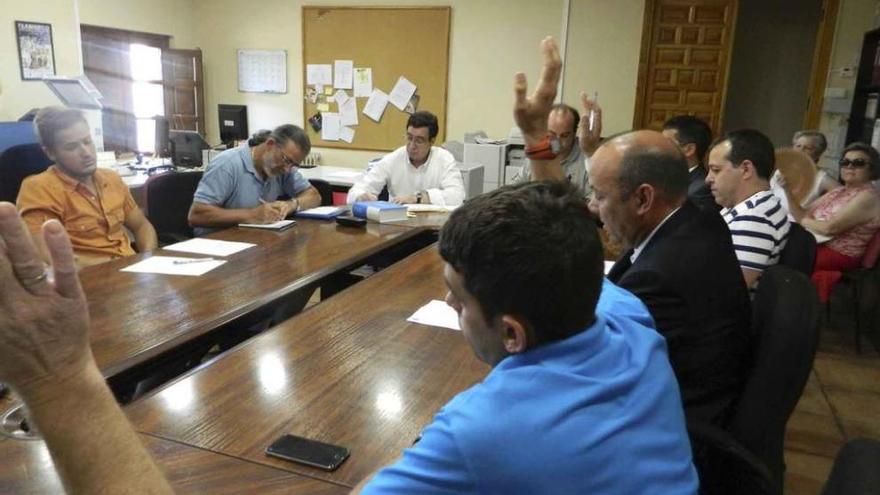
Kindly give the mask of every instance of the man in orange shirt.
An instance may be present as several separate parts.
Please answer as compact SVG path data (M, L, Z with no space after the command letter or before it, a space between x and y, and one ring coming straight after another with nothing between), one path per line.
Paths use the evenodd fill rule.
M123 225L134 234L136 244L141 253L157 248L157 236L153 227L135 203L128 188L115 171L97 168L96 151L86 119L79 110L57 107L45 107L37 114L35 124L40 142L49 158L54 161L54 165L44 172L27 178L23 183L17 201L17 206L45 260L49 261L47 252L41 241L40 228L49 219L57 219L64 227L71 239L78 266L81 267L135 254Z

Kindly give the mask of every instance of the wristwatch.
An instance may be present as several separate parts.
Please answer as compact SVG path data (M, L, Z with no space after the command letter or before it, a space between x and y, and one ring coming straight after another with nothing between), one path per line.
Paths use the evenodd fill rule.
M533 145L526 146L525 151L526 156L530 159L539 160L550 160L555 159L561 148L561 144L557 138L552 136L548 133L537 143Z
M417 204L421 204L422 200L422 192L420 191L419 190L416 194L416 202Z

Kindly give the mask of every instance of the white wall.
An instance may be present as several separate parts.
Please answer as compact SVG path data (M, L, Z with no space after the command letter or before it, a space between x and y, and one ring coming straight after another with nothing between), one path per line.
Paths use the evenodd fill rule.
M303 125L302 102L303 81L302 76L301 5L338 5L339 1L315 0L306 2L278 0L254 0L247 5L250 12L271 13L267 15L241 15L241 2L233 0L195 0L197 16L201 19L196 36L203 49L205 71L208 141L219 142L216 108L219 103L248 105L249 129L269 128L284 123ZM561 33L562 0L536 1L528 0L451 0L443 3L452 7L449 84L446 125L448 139L462 140L464 132L480 129L495 137L505 137L512 126L512 77L517 70L524 70L533 82L537 76L540 65L539 39L548 34L559 37ZM267 49L285 49L288 53L288 93L283 95L241 93L237 91L236 52L238 48ZM325 164L361 167L378 153L343 150L321 149ZM387 5L387 2L349 0L346 5ZM397 0L394 5L426 5L425 1ZM413 42L413 57L418 57L418 44Z
M194 0L146 0L142 1L122 0L78 0L80 23L149 33L171 35L171 48L196 48L193 25L198 22L194 15Z
M28 21L52 24L56 74L60 76L77 75L82 72L82 63L75 4L75 0L46 0L34 1L12 0L0 0L0 121L15 120L31 108L56 104L60 102L42 81L23 81L21 77L15 32L15 21Z

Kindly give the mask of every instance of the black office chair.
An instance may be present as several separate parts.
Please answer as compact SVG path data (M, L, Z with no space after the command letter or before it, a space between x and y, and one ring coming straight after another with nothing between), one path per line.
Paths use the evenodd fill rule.
M757 340L752 368L727 429L735 439L764 463L772 475L777 493L781 494L785 467L783 455L785 430L787 422L801 396L811 370L819 339L818 312L818 298L814 287L805 275L785 266L776 265L763 272L753 303L753 324Z
M36 143L31 143L14 146L4 151L0 156L0 200L15 203L22 183L26 177L43 172L52 164L52 160L45 154L41 146Z
M156 230L159 238L160 245L166 245L185 240L193 237L193 230L190 226L187 219L189 210L192 204L195 191L202 176L202 172L173 172L150 176L145 184L146 210L146 215Z
M822 495L875 495L880 492L880 441L865 439L855 439L846 443L836 456L832 470L822 492Z
M321 197L321 206L333 206L333 192L332 187L327 181L320 179L309 179L309 181L314 188L318 191Z
M814 236L799 224L792 223L787 242L785 247L782 252L778 263L798 271L804 274L808 277L812 275L815 262L817 247L816 241Z
M693 454L693 459L700 481L699 495L773 495L777 493L771 473L763 462L734 439L729 433L714 425L690 421L687 426Z

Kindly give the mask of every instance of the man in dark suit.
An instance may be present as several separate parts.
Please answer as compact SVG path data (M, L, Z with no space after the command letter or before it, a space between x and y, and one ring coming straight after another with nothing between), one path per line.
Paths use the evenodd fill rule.
M607 275L610 280L634 293L646 304L655 320L658 331L666 338L671 362L679 382L687 418L723 425L745 379L751 358L750 311L749 298L726 225L716 210L699 210L687 197L687 163L681 151L673 142L655 131L638 131L613 138L595 151L591 173L594 195L589 208L599 215L612 239L628 249Z
M669 119L664 124L662 134L678 145L687 160L689 184L687 194L689 199L701 209L709 209L717 212L720 208L713 196L709 187L704 181L707 174L704 163L708 149L712 141L712 130L706 122L696 117L688 115L681 115Z

